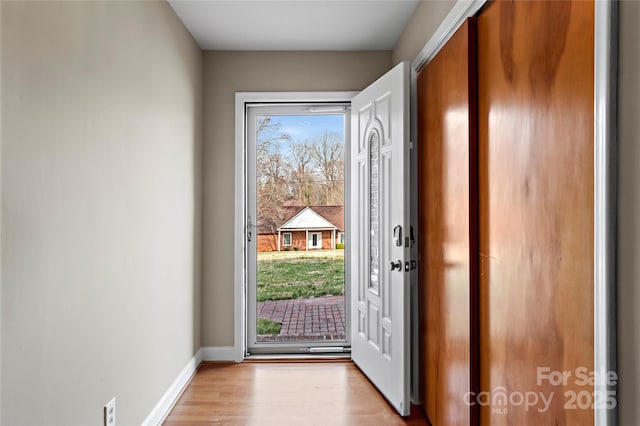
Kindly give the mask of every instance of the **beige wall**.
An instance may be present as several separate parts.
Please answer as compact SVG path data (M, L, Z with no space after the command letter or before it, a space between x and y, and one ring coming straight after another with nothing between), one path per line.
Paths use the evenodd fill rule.
M391 52L223 52L209 51L204 54L205 70L205 99L203 208L203 346L234 346L234 288L233 275L234 255L233 251L234 197L234 157L235 137L234 123L235 91L338 91L361 90L391 68Z
M2 2L2 13L2 285L2 424L77 425L102 424L102 406L114 395L117 399L118 425L140 424L200 346L199 282L200 184L202 53L166 2Z
M621 1L620 7L619 72L619 166L618 261L618 354L620 380L619 385L619 425L624 426L637 425L640 418L640 406L637 401L640 390L640 208L640 130L640 56L638 41L640 37L640 2L632 1Z
M235 91L360 90L401 60L413 61L453 5L452 1L421 1L393 52L205 52L204 57L205 105L204 140L203 313L200 321L200 223L201 53L168 6L161 3L14 3L0 2L1 63L0 182L2 188L0 290L0 403L2 424L101 424L101 406L114 395L118 400L118 424L139 424L202 342L203 346L233 346L233 216L234 95ZM637 50L640 2L621 2L620 96L619 309L620 425L632 425L640 415L635 399L640 389L640 313L640 264L636 259L640 246L640 178L636 165L640 160L640 125L637 119L640 107L640 55Z
M432 36L451 9L456 2L452 0L421 0L397 43L393 52L393 65L405 60L412 62Z

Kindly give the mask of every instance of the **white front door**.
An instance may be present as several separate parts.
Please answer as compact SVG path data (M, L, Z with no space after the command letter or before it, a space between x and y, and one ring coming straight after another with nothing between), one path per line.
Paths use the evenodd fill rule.
M409 67L407 63L401 63L352 99L351 178L351 231L349 248L351 256L351 291L352 359L402 416L409 413L410 360L409 287L409 273L405 271L409 264L409 241L407 233L409 222Z
M307 235L309 235L308 244L308 248L311 249L321 249L322 247L322 233L320 232L311 232Z

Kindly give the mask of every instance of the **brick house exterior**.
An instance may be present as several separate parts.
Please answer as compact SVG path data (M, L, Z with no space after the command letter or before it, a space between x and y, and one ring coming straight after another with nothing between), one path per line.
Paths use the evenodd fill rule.
M334 249L338 243L344 243L344 206L285 206L282 223L275 232L265 227L258 227L257 248L259 252L298 250L302 251L311 250L325 250Z
M306 231L291 231L291 241L291 245L285 245L285 240L284 233L281 233L280 240L280 251L289 250L294 250L296 249L302 251L306 250L307 235ZM332 231L328 230L321 231L313 231L322 235L319 241L323 250L330 250L335 248L332 245ZM277 235L275 235L274 238L277 244Z
M266 252L277 251L277 242L278 238L277 234L266 233L264 234L258 234L257 244L257 248L258 252Z

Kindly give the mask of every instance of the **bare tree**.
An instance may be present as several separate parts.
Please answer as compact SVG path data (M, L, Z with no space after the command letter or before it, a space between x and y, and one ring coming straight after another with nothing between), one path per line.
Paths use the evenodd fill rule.
M280 130L280 125L268 116L257 117L256 128L256 156L257 168L256 172L257 198L257 225L273 234L277 233L277 227L281 224L283 213L282 207L288 196L288 178L290 171L287 163L278 151L277 146L279 142L290 140L290 136Z
M310 153L315 164L316 170L322 180L321 191L323 204L343 204L344 162L344 145L340 137L334 133L325 133L321 137L310 144Z
M258 116L256 120L256 150L258 158L267 156L272 152L274 147L277 142L291 140L291 137L287 133L280 131L280 123L273 121L272 116Z
M285 205L342 205L344 201L344 145L341 137L334 133L325 133L320 137L303 142L293 143L289 135L281 131L279 123L268 116L258 117L256 124L257 198L257 225L272 235L277 235L277 229L285 219ZM284 150L286 154L281 154L280 145L285 141L289 147Z
M312 157L310 145L306 143L301 143L290 146L290 150L291 178L292 194L296 204L303 205L311 205L311 199L313 180Z

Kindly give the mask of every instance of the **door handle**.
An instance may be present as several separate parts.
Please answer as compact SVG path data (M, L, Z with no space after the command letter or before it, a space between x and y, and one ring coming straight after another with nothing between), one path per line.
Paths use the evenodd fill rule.
M391 271L393 271L397 269L398 271L402 271L402 262L401 260L397 260L398 261L390 261Z
M402 226L400 225L396 225L393 230L393 234L396 246L401 247L403 242L402 237Z

